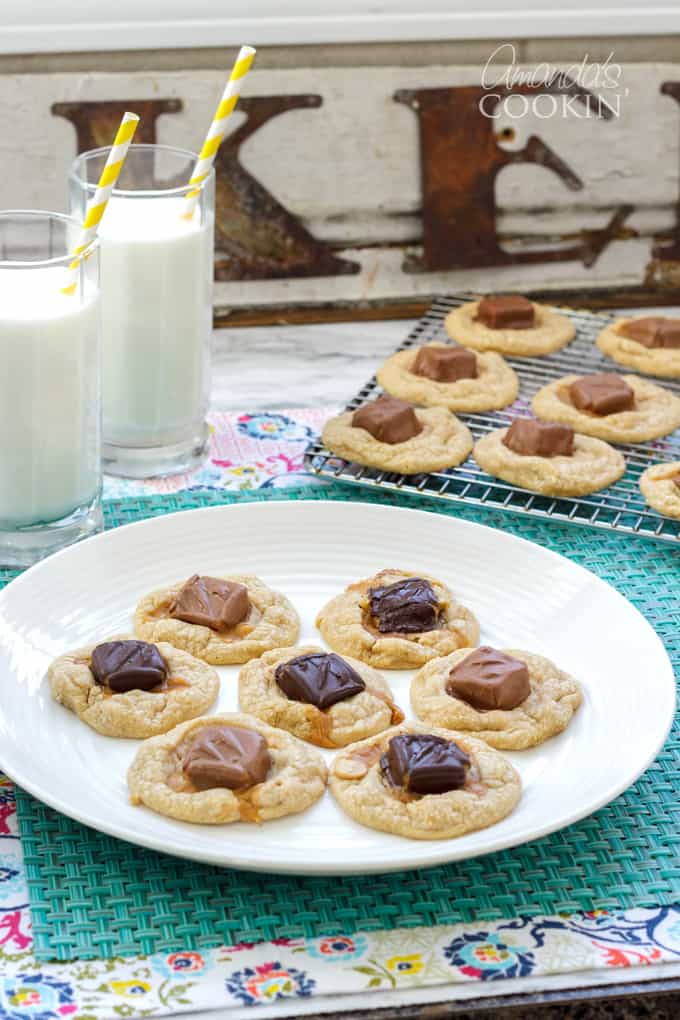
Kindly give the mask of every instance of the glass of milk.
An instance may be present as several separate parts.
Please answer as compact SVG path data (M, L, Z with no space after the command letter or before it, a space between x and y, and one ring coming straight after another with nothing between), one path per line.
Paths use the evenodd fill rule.
M95 239L76 273L76 292L64 295L62 288L72 282L66 272L81 225L68 217L48 212L0 211L0 564L23 567L74 541L101 530L101 425L99 302L99 251Z
M188 185L197 157L190 152L159 145L132 145L99 227L101 267L103 366L103 471L130 477L162 476L187 470L203 461L209 435L205 420L209 397L209 368L212 309L214 207L214 174L205 181L192 217L186 218ZM82 220L110 149L102 148L79 155L70 174L71 212Z

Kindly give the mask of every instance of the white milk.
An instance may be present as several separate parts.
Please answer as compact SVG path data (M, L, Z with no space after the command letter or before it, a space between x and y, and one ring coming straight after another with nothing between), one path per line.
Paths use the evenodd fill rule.
M203 225L182 218L185 202L182 197L162 198L112 197L99 228L103 329L103 426L105 443L136 448L180 443L202 426L208 399L209 342L212 322L212 222Z
M79 297L60 294L65 279L62 267L0 269L0 525L10 527L55 521L90 503L97 494L100 476L100 431L98 397L99 373L97 335L98 295L94 291L82 303Z

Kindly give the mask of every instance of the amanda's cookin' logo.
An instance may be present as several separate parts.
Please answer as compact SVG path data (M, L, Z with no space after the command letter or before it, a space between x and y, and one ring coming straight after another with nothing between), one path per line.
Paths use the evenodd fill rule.
M561 68L543 61L531 68L518 65L515 46L510 43L503 43L491 54L482 70L482 86L485 90L479 101L479 108L484 116L494 119L504 116L515 121L530 114L539 119L548 119L556 116L586 119L603 116L603 107L609 110L608 116L619 117L621 101L630 91L621 84L622 70L621 65L613 61L613 52L602 62L590 61L587 53L580 62ZM533 95L512 90L523 88L536 89Z

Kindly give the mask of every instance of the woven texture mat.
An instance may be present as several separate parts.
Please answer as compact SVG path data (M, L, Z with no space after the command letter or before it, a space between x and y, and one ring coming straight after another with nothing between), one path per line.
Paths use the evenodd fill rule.
M628 908L680 901L680 824L679 771L680 727L677 722L658 760L624 796L585 820L539 841L494 855L423 871L341 878L269 876L220 869L143 850L83 827L18 790L18 809L32 912L35 955L39 958L87 958L216 946L240 942L400 927L423 926L600 908ZM106 510L108 528L150 516L208 505L267 499L334 499L414 505L494 526L549 547L585 566L615 586L639 608L660 634L675 664L680 666L680 553L658 544L494 512L446 506L423 499L400 499L334 486L232 494L194 492L110 503Z

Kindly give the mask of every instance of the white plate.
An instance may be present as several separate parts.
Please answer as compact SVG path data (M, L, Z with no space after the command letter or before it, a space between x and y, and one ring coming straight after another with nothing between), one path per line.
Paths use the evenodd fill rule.
M426 866L479 855L537 838L586 816L624 791L654 758L666 736L674 712L675 692L672 668L659 638L635 608L605 582L559 555L505 533L441 515L374 505L310 501L207 508L148 520L103 534L48 558L11 583L0 596L0 766L22 787L63 813L114 836L152 848L221 865L275 872L356 873ZM479 616L484 642L542 652L582 680L586 700L565 733L534 750L507 755L521 772L525 792L517 809L498 824L455 840L420 842L380 833L354 823L341 812L329 793L305 814L256 826L242 823L217 828L176 822L128 802L124 775L139 743L100 736L52 700L44 671L58 653L130 628L134 605L145 592L195 573L255 573L291 598L303 621L302 641L319 641L313 622L318 608L349 583L383 568L396 566L439 576ZM219 712L237 709L237 668L223 668ZM411 672L386 672L408 717Z

